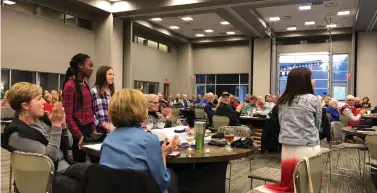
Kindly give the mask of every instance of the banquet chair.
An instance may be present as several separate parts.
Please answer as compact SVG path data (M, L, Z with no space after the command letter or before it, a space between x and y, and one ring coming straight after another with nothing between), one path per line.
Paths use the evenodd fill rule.
M214 128L217 129L218 129L223 126L228 126L230 121L228 117L224 116L222 116L214 115L212 118Z
M321 191L321 183L323 168L322 166L324 162L324 154L321 153L319 154L309 158L302 158L296 165L293 178L295 191L297 193L320 193ZM264 186L259 186L248 192L249 193L264 193L267 191L264 191Z
M364 150L364 152L366 148L364 144L350 143L343 142L344 140L344 133L342 132L343 124L339 122L334 121L336 122L331 122L331 129L333 137L330 143L330 148L331 150L338 149L338 154L337 158L336 169L354 171L356 170L352 170L345 168L338 168L339 160L341 156L342 151L345 150L357 150L358 154L358 171L361 177L361 163L360 150ZM340 174L336 174L334 175L338 175ZM331 168L331 163L330 166ZM347 176L350 177L352 176Z
M373 135L368 135L365 140L366 140L366 145L369 151L369 159L368 164L365 164L364 166L365 168L369 168L371 172L371 174L373 174L377 175L377 173L373 173L372 170L377 171L377 168L372 165L370 157L372 160L377 161L377 135L375 134ZM366 178L365 179L366 181Z
M195 111L195 115L196 119L203 120L205 120L205 113L203 108L195 108L194 111Z
M44 155L35 153L29 153L17 151L11 152L11 164L13 172L16 185L18 192L25 193L37 193L52 192L52 181L54 174L55 169L54 164L51 159Z
M342 113L339 118L340 122L344 125L342 126L348 126L349 119L346 115L342 115Z

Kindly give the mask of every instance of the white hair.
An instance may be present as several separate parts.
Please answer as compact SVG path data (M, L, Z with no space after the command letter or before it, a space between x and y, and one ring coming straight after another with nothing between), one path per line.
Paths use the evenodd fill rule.
M208 92L210 93L207 93L207 97L214 97L214 94L212 92Z
M338 103L338 100L334 98L331 98L330 102L329 100L329 105L331 105L335 103Z
M347 95L346 98L346 100L351 100L355 98L353 95Z

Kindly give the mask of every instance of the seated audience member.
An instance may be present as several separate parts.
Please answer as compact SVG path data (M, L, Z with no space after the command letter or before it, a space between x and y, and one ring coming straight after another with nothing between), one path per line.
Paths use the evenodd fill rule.
M230 103L229 103L233 109L234 111L236 109L239 104L240 103L236 100L234 95L230 94L229 99L230 99Z
M72 137L69 131L65 126L65 114L61 103L57 102L54 107L51 113L47 116L43 108L45 101L42 97L42 90L36 85L24 82L20 82L13 85L9 91L7 98L12 108L16 111L18 115L5 130L1 137L1 146L11 152L15 150L25 152L43 154L50 158L55 164L55 170L52 182L52 188L55 193L77 192L83 175L86 169L90 165L87 163L83 163L70 165L68 161L68 149L72 144Z
M245 106L242 109L241 113L243 114L247 114L249 112L253 112L255 108L255 112L257 108L256 101L257 103L257 97L255 96L250 96L249 98L249 102L245 102Z
M327 108L326 109L326 113L329 113L331 116L331 120L330 120L331 122L336 121L340 121L340 112L338 110L338 101L334 98L332 98L329 102L329 104Z
M257 106L262 109L264 108L264 104L263 103L262 98L263 97L259 96L257 98Z
M45 99L46 103L44 103L44 110L50 113L51 113L53 108L51 107L53 107L52 104L52 98L51 94L47 94L45 95L44 96L44 101Z
M191 105L190 100L189 102L187 94L183 94L182 97L183 97L182 102L181 102L184 108L189 108Z
M218 103L218 95L215 95L214 98L214 102L213 102L216 106Z
M169 107L169 105L168 101L164 100L163 96L160 92L158 95L159 101L159 112L162 112L163 110L164 109L168 107Z
M276 104L277 98L277 96L276 95L272 95L271 98L271 102L270 103L272 109Z
M362 104L363 108L371 109L369 108L371 108L371 104L369 102L369 98L368 97L364 97L362 100Z
M114 94L109 105L109 115L114 126L116 127L114 131L108 134L102 145L100 161L100 164L116 169L129 169L144 172L153 177L160 186L161 192L166 193L177 192L177 184L173 172L166 168L166 157L178 147L178 138L176 135L167 145L167 138L161 146L157 136L143 130L141 124L147 117L148 104L146 98L140 91L133 89L122 89ZM158 106L158 97L155 95L148 95L152 101L154 106Z
M189 99L190 103L194 104L197 98L198 97L194 94L193 94L191 99L190 100Z
M173 107L172 106L174 100L172 95L169 95L167 102L168 102L169 106L169 107Z
M171 105L176 108L183 108L182 101L180 94L177 94Z
M320 128L319 135L320 140L326 138L328 143L330 143L331 139L331 130L330 121L327 116L326 111L326 107L322 107L322 116Z
M363 108L363 105L359 102L361 102L361 98L357 97L355 97L354 100L354 105L353 106L358 109Z
M207 104L207 101L206 97L207 99L207 94L204 94L204 95L201 101L200 102L200 106L203 107Z
M43 95L44 97L46 94L50 94L50 92L48 90L44 90Z
M55 101L61 101L60 95L59 94L56 90L52 90L51 93L53 99L55 99Z
M8 91L6 91L4 95L3 99L1 99L1 107L8 106L9 106L9 103L7 99L7 95Z
M245 103L249 103L251 99L251 95L249 94L248 93L245 97Z
M199 104L201 102L202 98L203 97L199 94L198 93L196 100L195 99L194 104Z
M360 112L354 105L354 101L355 97L351 95L347 95L349 96L346 96L346 104L341 108L340 113L343 115L347 116L349 119L348 126L367 125L369 125L370 124L366 121L362 120L362 116L365 112L365 109L361 109Z
M230 120L229 126L238 126L240 125L238 119L240 115L241 109L246 105L243 103L237 106L236 110L235 111L231 105L230 106L230 101L229 96L231 95L227 92L223 92L222 96L221 96L219 104L217 105L216 114L216 115L223 116L227 116Z
M271 112L274 105L271 103L271 96L272 95L268 94L266 95L265 96L265 101L263 105L264 109L263 107L263 111L267 114Z
M153 123L153 128L158 128L158 124L159 122L163 122L165 123L165 127L171 127L172 125L171 121L172 113L172 109L170 108L164 108L160 114L158 111L160 109L159 106L159 99L157 95L154 94L150 94L146 96L148 104L148 118L146 121L146 123Z
M322 104L321 102L322 108L327 108L329 105L329 101L331 100L331 96L327 95L328 96L323 97Z
M213 93L209 92L211 93L207 93L207 101L208 101L206 105L205 106L204 110L207 115L209 122L209 126L212 127L213 125L212 118L214 114L215 116L216 112L216 105L213 103L214 97Z

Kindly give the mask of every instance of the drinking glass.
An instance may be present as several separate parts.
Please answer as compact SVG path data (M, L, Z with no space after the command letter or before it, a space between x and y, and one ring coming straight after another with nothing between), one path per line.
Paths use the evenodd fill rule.
M371 110L369 109L367 109L366 114L369 115L371 114Z
M232 128L225 128L224 133L225 138L228 145L226 147L227 150L232 150L231 146L230 146L234 139L234 129Z
M147 124L146 122L146 126L148 130L151 130L153 128L154 124L152 122L148 122Z
M187 135L186 141L188 142L189 146L188 151L192 151L193 150L192 147L192 143L194 140L194 134L188 130Z

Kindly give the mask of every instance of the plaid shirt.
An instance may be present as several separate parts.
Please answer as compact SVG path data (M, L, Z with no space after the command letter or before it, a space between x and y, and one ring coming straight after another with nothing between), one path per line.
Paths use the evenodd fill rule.
M75 139L80 139L83 135L78 126L78 125L83 125L92 124L93 131L95 130L94 119L92 104L92 100L89 89L86 84L80 84L82 92L83 98L83 105L80 105L76 95L75 80L72 76L67 82L64 87L63 96L63 105L66 115L66 121L70 131ZM77 120L80 123L76 123Z
M107 132L105 128L102 127L103 122L107 123L111 123L110 122L108 115L108 105L110 101L111 95L112 94L104 94L104 96L102 97L98 95L98 92L96 87L93 87L90 91L92 96L94 112L95 116L95 124L97 128L97 131L101 133L105 133Z

